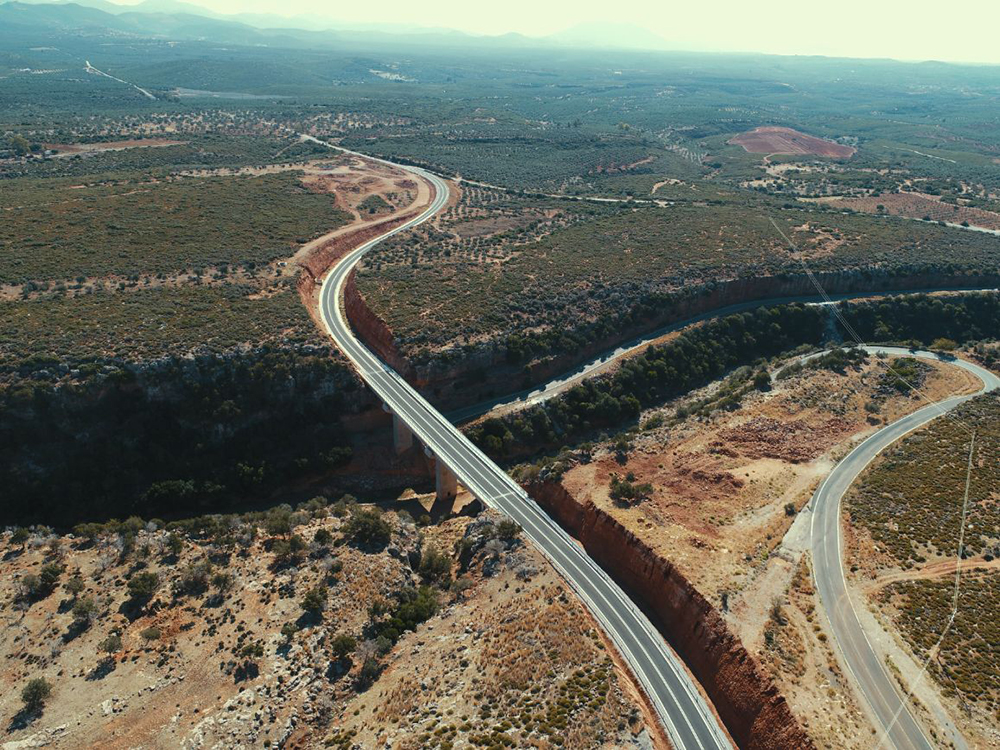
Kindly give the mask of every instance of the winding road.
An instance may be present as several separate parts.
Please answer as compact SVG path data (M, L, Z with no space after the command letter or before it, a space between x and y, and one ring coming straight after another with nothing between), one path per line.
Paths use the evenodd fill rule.
M753 300L718 308L669 324L620 344L612 350L603 352L590 361L560 375L543 384L455 410L446 415L454 422L464 422L487 414L497 407L516 406L522 408L540 403L560 393L587 377L596 373L617 360L629 356L667 334L679 331L697 323L759 308L797 303L827 305L825 298L819 295L803 295ZM900 290L856 292L829 295L829 299L835 302L850 300L913 294L945 292L998 292L997 288L983 288L944 287Z
M430 219L446 205L450 191L440 178L424 170L369 157L308 136L301 138L347 153L403 169L433 184L436 193L430 206L418 216L355 249L339 261L324 279L320 293L320 311L325 327L367 383L385 403L413 431L428 452L454 472L462 484L483 503L508 515L521 526L525 535L541 550L588 607L639 681L664 726L672 744L679 750L699 748L728 748L732 746L709 705L682 664L645 616L619 587L527 494L523 489L398 375L355 337L342 308L343 287L361 256L385 239Z
M842 560L841 505L844 494L865 468L887 447L904 436L976 396L1000 388L1000 379L993 373L962 359L948 357L947 361L972 373L983 382L983 388L975 394L954 397L928 405L879 430L854 448L834 469L819 487L810 502L812 513L810 534L814 576L820 600L828 616L837 649L870 707L882 736L881 745L889 745L901 750L931 750L936 746L927 738L866 634L848 592ZM865 346L869 353L943 359L936 354L893 347Z
M328 331L368 384L419 438L428 452L451 469L476 498L512 517L570 584L608 634L648 695L676 748L724 748L732 745L682 664L648 620L610 578L510 477L399 376L356 338L342 310L343 287L361 257L384 239L430 219L448 203L448 186L432 172L360 154L309 136L301 138L353 155L399 168L425 179L434 186L435 196L430 206L413 219L364 244L340 260L323 281L320 296L321 316ZM865 440L837 465L812 497L810 540L817 591L829 619L836 647L883 732L881 742L902 750L929 750L933 748L866 635L849 596L842 562L841 501L850 485L881 451L897 440L979 394L1000 388L998 376L963 359L947 360L979 377L984 386L977 394L953 397L927 406L885 427ZM495 404L541 401L606 364L631 353L660 336L700 321L771 304L820 301L817 296L748 302L719 309L671 325L624 344L543 386L448 415L453 421L484 413ZM893 347L866 346L869 353L939 358L936 354ZM840 295L838 299L879 295L870 293Z

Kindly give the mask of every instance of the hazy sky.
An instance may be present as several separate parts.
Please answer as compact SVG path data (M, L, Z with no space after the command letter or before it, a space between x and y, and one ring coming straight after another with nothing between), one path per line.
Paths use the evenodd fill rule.
M865 57L890 57L914 60L933 59L1000 63L1000 0L955 0L943 3L924 0L841 0L822 2L811 0L632 0L628 2L583 0L378 0L370 3L339 0L192 0L220 12L231 13L239 11L322 15L340 23L393 22L453 28L473 33L500 34L513 31L529 35L545 35L581 23L629 23L642 26L678 48Z

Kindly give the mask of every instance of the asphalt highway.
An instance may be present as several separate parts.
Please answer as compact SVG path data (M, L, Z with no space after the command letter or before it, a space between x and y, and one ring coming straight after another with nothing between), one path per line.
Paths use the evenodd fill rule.
M883 745L903 750L931 750L936 746L927 737L910 711L906 701L867 637L848 594L842 560L841 501L848 488L881 451L910 432L924 425L978 394L950 398L924 407L881 429L860 444L836 466L810 500L813 513L810 533L815 583L821 602L827 614L838 650L875 716ZM984 384L981 393L998 389L1000 382L996 375L965 360L950 357L947 361L976 375ZM937 359L938 355L901 348L864 346L869 352Z
M365 243L343 258L323 280L320 297L321 315L327 330L370 386L395 415L399 416L433 455L451 469L470 492L487 505L507 514L521 526L525 535L545 554L597 619L640 682L676 748L732 748L731 742L682 664L650 622L613 580L526 494L524 490L409 385L356 338L341 308L342 290L348 276L362 256L385 238L406 230L432 217L447 204L448 187L441 179L422 169L400 165L393 165L422 177L434 186L435 197L426 211L378 238ZM307 135L302 138L355 154Z

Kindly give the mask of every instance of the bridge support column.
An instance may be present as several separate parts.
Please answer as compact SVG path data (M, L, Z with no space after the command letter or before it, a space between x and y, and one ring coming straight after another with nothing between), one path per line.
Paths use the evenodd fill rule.
M413 444L413 433L398 415L393 414L393 437L395 452L398 454L402 454L411 448Z
M436 478L436 496L437 500L446 500L453 499L457 494L458 484L456 475L439 459L435 460Z

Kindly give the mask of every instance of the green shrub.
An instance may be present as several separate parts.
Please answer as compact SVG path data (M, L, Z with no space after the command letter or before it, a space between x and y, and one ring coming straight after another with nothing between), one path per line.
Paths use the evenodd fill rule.
M25 707L29 711L38 711L43 707L45 702L50 696L52 692L52 685L44 678L38 677L30 680L22 690L21 697Z

